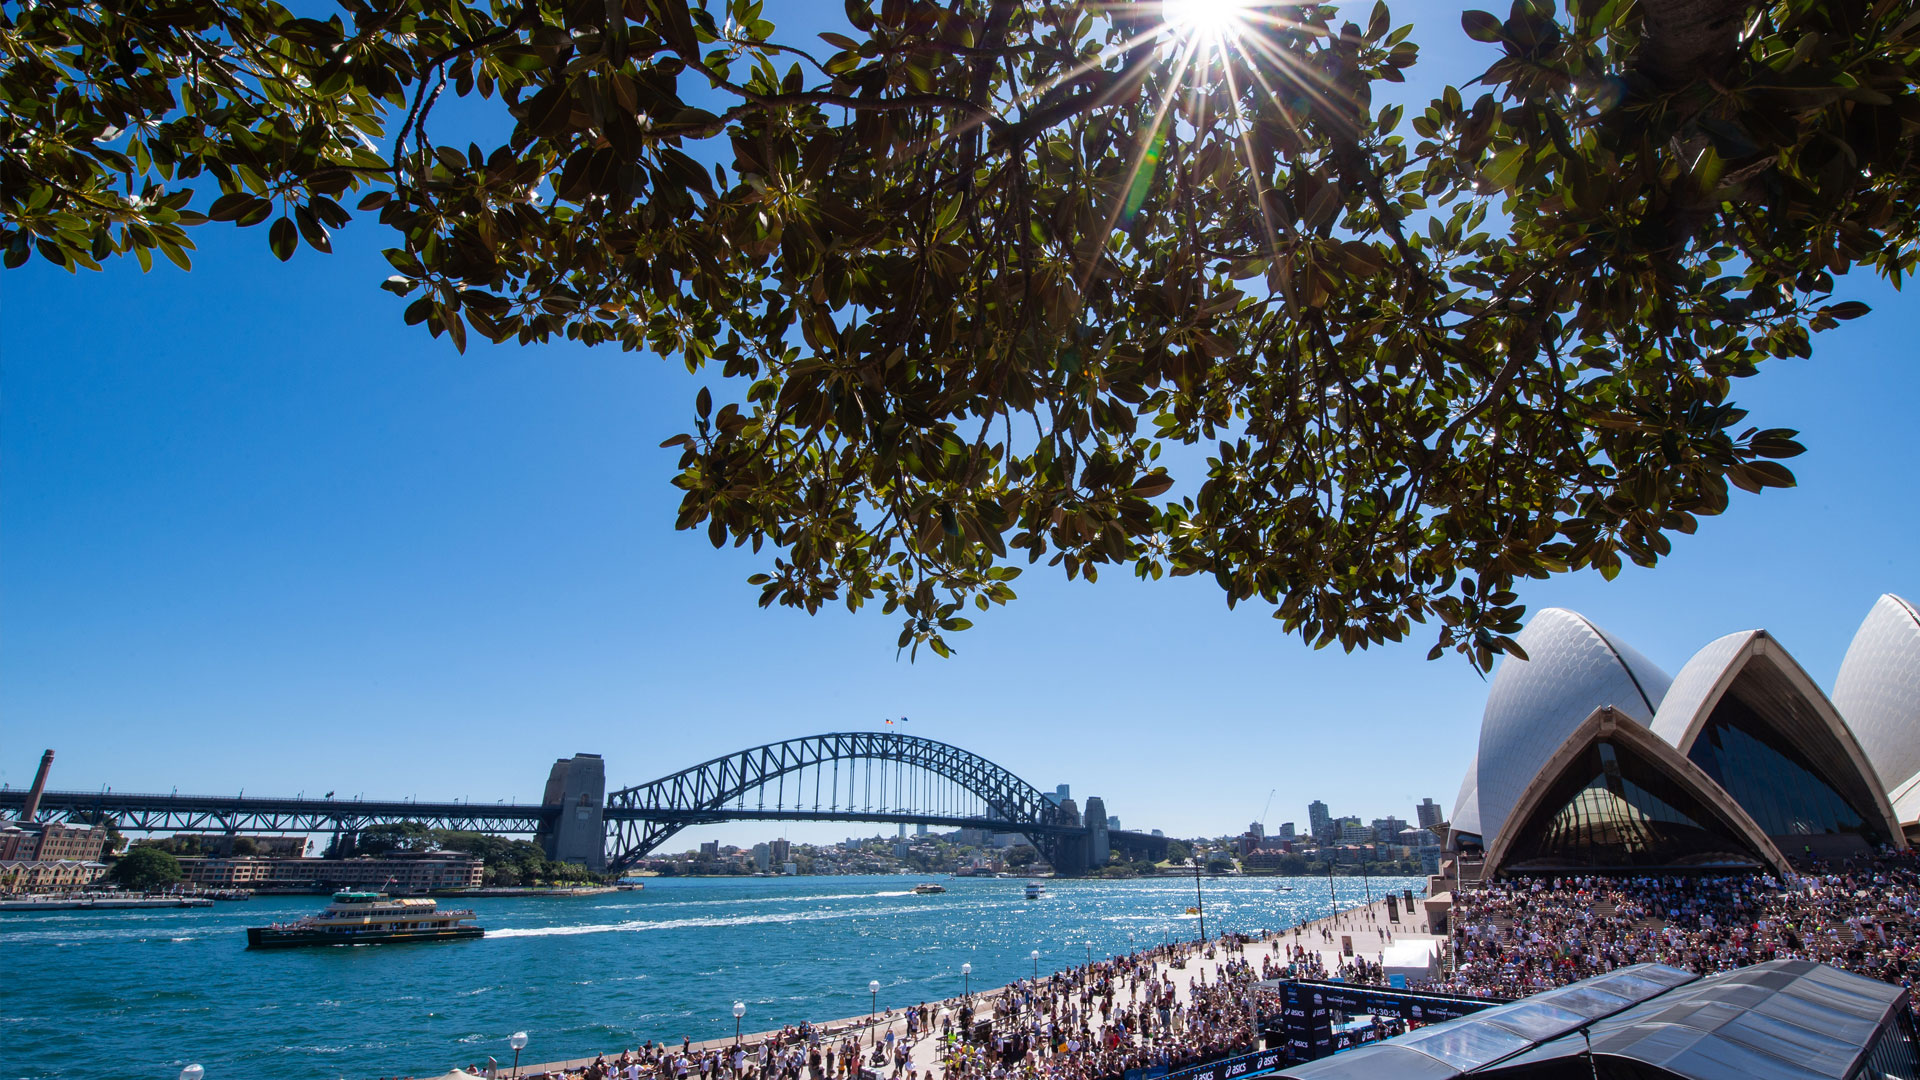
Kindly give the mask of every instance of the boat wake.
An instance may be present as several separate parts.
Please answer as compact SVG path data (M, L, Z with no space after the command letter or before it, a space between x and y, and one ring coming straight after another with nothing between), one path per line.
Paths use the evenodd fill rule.
M676 919L655 921L631 920L615 923L565 925L561 926L489 929L487 939L559 936L622 932L636 932L699 928L837 920L892 913L888 909L867 909L785 913L781 914Z

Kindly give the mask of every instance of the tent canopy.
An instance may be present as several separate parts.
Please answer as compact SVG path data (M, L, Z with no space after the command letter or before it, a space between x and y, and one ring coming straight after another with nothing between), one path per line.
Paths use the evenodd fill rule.
M1808 961L1782 960L1703 977L1662 965L1637 965L1282 1071L1292 1080L1369 1080L1381 1076L1443 1080L1470 1075L1495 1080L1553 1080L1560 1077L1674 1078L1678 1080L1846 1080L1871 1053L1915 1053L1897 1029L1906 1024L1906 989Z

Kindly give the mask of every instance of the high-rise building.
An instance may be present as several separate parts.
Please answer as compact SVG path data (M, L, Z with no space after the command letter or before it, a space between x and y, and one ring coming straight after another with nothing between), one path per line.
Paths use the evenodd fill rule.
M1289 841L1296 839L1296 827L1295 822L1283 822L1278 828L1276 835L1278 839Z
M772 864L770 844L765 843L756 843L752 850L753 863L759 872L767 872Z
M1254 821L1249 825L1247 830L1248 834L1259 840L1264 840L1266 836L1266 832L1264 824L1258 821Z
M916 836L923 837L929 835L929 826L925 823L919 823L916 828Z
M1110 815L1107 819L1107 825L1110 830L1117 830L1121 829L1121 819L1117 816Z
M791 860L791 844L786 838L772 840L769 844L769 850L770 862L777 864L785 864Z
M1309 831L1316 839L1324 841L1330 838L1332 831L1332 820L1327 803L1317 800L1309 803Z
M719 853L719 846L717 841L706 841L701 843L699 850L699 855L702 860L707 861L717 860Z
M1383 818L1373 819L1370 824L1375 839L1380 842L1398 844L1402 842L1400 834L1409 827L1405 820L1390 815Z
M1416 819L1420 828L1431 828L1442 821L1442 807L1429 797L1416 806Z

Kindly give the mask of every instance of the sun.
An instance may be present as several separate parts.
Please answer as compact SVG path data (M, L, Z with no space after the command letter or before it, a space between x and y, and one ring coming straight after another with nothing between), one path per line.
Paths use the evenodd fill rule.
M1165 25L1178 37L1207 39L1216 41L1233 36L1246 26L1248 13L1254 0L1162 0L1162 14Z

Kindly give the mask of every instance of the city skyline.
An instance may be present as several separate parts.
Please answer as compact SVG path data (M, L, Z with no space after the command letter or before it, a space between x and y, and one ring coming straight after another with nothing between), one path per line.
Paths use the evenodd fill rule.
M9 273L0 424L0 710L10 752L0 756L0 782L24 787L43 746L60 750L55 787L285 794L331 790L394 797L537 800L551 760L580 751L605 754L609 787L640 783L738 748L823 731L882 729L884 722L981 753L1042 788L1067 781L1133 826L1186 836L1251 820L1267 800L1409 811L1429 795L1448 809L1475 743L1487 682L1455 657L1425 661L1436 628L1415 624L1407 641L1352 655L1308 649L1254 603L1232 610L1202 577L1143 583L1116 569L1091 586L1039 565L1014 582L1019 601L974 617L952 660L895 658L896 620L877 612L760 610L746 578L771 560L675 530L674 452L657 444L686 426L699 380L654 358L560 344L531 350L475 344L464 357L412 327L376 284L389 273L378 228L357 224L335 234L335 255L272 260L256 230L198 229L194 272L113 263L104 273L66 274L37 261ZM1789 462L1800 487L1734 498L1651 572L1629 565L1613 583L1591 572L1521 585L1529 609L1571 607L1674 671L1704 643L1732 630L1767 627L1830 689L1847 641L1881 592L1920 597L1920 574L1909 558L1920 517L1908 404L1920 390L1905 331L1920 303L1856 274L1839 291L1876 309L1814 338L1811 360L1773 360L1733 392L1754 425L1798 427L1810 452ZM1485 59L1444 14L1421 20L1423 79L1479 69ZM1166 497L1192 493L1191 455L1171 454L1179 482ZM757 831L748 823L685 834L727 840Z

